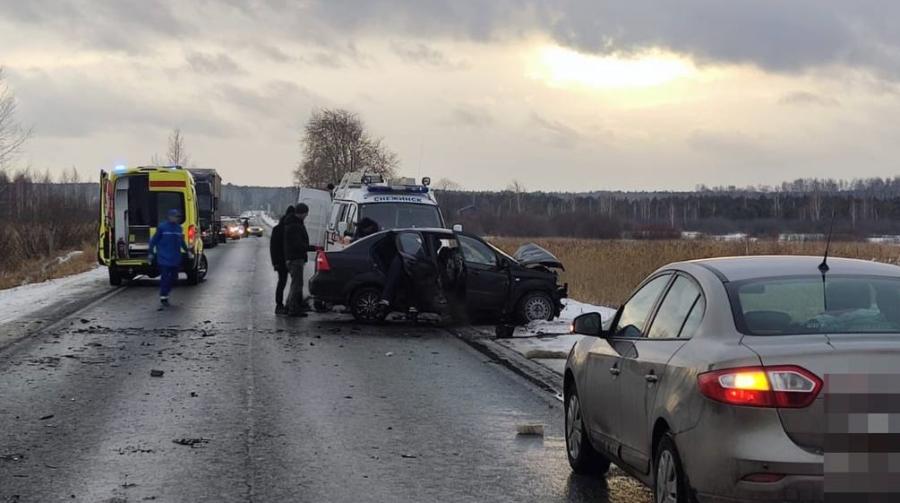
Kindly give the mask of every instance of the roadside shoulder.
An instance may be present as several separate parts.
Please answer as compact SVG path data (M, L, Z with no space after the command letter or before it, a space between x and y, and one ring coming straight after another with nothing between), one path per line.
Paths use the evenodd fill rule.
M545 390L553 394L558 398L562 398L563 384L562 374L550 367L528 358L513 349L502 344L493 338L493 334L485 327L469 326L449 327L450 332L474 348Z

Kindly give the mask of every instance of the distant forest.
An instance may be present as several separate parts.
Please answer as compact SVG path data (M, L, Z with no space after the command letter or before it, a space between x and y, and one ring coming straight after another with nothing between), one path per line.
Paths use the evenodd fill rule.
M713 234L744 233L758 237L775 237L782 233L824 234L828 231L833 212L835 234L844 239L855 239L875 235L900 234L900 181L899 177L884 179L878 178L850 181L803 179L773 187L698 187L695 191L673 192L639 192L603 191L580 193L554 193L518 191L435 191L448 224L460 223L473 233L501 236L551 236L593 238L677 238L683 230ZM15 226L20 240L34 238L35 223L79 231L70 236L68 232L52 232L53 239L43 240L42 246L53 249L86 237L92 240L96 222L99 191L96 183L54 182L46 178L34 179L23 175L7 176L0 171L0 221L10 237L10 228ZM267 209L277 214L296 201L297 189L290 187L254 187L225 184L220 208L223 214L236 214L249 209ZM27 248L35 251L41 247L36 244Z
M460 223L475 233L508 236L566 236L588 238L676 238L683 231L695 231L710 234L745 233L759 237L776 237L782 233L827 233L834 214L834 234L849 239L873 235L900 234L900 176L892 178L875 178L847 181L824 179L801 179L774 187L698 187L695 191L675 192L639 192L601 191L586 193L550 193L507 190L498 192L468 191L437 191L437 197L449 223Z

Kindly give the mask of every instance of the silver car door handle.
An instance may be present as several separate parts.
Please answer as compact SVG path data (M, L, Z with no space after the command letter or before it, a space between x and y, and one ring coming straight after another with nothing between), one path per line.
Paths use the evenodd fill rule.
M620 369L616 367L611 367L609 370L610 374L616 376L620 374Z
M659 379L657 375L650 373L652 374L647 374L644 376L646 381L649 383L654 383L658 382Z

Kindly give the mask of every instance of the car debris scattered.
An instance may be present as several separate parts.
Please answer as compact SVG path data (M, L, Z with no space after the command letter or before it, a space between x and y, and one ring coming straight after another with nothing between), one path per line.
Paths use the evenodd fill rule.
M173 440L173 443L180 445L188 446L192 448L198 445L208 443L210 439L200 438L179 438Z
M526 423L517 425L517 434L520 436L535 436L544 437L544 425L541 423Z
M150 376L153 377L161 377L164 375L164 371L157 369L152 369L150 372Z

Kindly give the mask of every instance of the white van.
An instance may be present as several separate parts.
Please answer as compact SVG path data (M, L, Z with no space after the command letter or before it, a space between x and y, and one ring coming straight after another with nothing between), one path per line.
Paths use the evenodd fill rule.
M376 222L381 230L400 228L444 228L445 223L437 202L429 189L430 179L426 177L418 184L412 177L385 181L381 175L376 175L353 172L344 176L339 186L335 189L326 231L325 249L330 251L343 249L355 233L358 222L364 218L368 218Z

